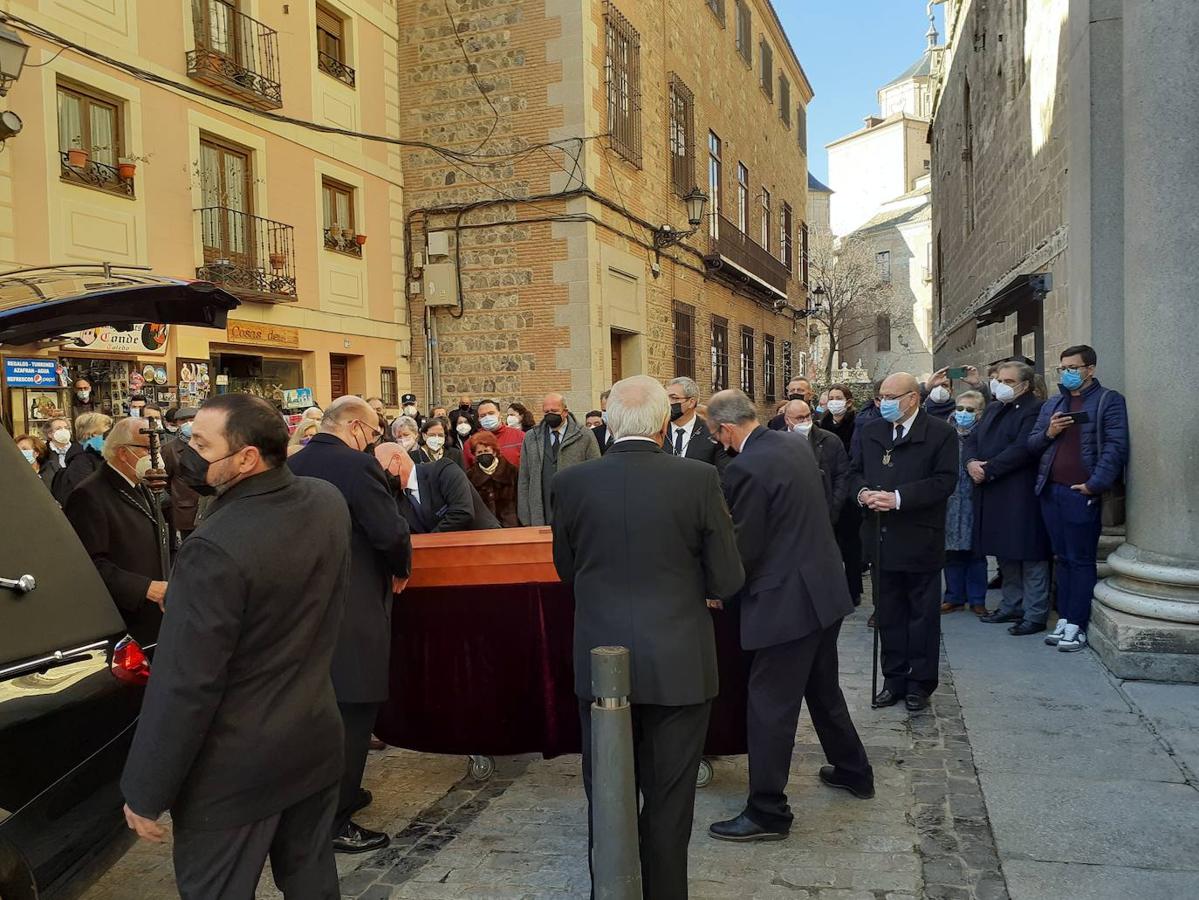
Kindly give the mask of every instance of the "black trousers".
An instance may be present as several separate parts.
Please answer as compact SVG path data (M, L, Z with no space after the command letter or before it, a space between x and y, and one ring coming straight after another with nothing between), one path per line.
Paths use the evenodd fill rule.
M371 737L380 703L339 703L338 707L343 721L345 740L345 766L335 818L332 824L332 832L334 836L341 833L349 822L352 808L360 790Z
M852 778L868 781L874 777L866 752L850 716L840 685L837 642L841 625L840 620L832 626L799 639L754 651L748 686L748 740L750 789L745 814L763 828L786 832L794 820L785 795L801 707L805 699L818 738L827 761Z
M336 783L272 816L247 825L217 830L174 828L173 858L178 892L182 900L253 900L268 855L275 883L287 900L338 900L340 893L337 870L329 835L337 803L339 787Z
M843 561L849 593L856 605L859 601L863 592L862 566L863 562L863 543L861 534L862 518L862 511L854 497L849 497L843 506L834 529L837 543Z
M885 687L894 693L903 695L914 690L932 694L939 684L939 650L941 619L940 609L942 571L938 569L930 572L910 572L884 571L880 573L880 598L876 618L881 644L881 661Z
M693 823L697 773L707 732L711 703L686 706L667 706L636 704L632 705L635 779L641 802L638 822L643 891L644 900L684 900L688 895L687 854ZM592 845L590 804L592 791L590 702L580 700L583 747L583 778L588 799L589 849Z

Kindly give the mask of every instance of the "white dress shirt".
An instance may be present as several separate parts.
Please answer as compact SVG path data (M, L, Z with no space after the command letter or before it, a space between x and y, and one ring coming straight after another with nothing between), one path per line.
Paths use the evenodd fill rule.
M681 452L677 455L685 456L691 440L694 434L698 421L698 416L693 415L691 419L687 424L680 426L671 423L668 434L668 440L672 451L676 444L676 438L679 430L683 431Z
M410 497L420 504L421 500L417 475L417 471L415 465L411 469L405 488L406 492L411 491Z

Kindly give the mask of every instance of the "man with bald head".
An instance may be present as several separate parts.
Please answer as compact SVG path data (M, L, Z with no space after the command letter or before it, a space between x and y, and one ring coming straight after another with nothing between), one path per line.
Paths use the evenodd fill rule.
M350 585L332 664L332 679L345 731L345 765L333 835L335 851L354 854L379 849L389 844L388 834L367 830L351 821L351 815L371 802L370 792L360 789L371 734L379 705L388 698L393 578L405 581L410 573L411 545L409 525L400 515L383 470L369 450L383 431L376 413L362 397L343 396L325 408L319 430L306 447L286 460L293 474L323 479L336 487L348 503L352 525Z
M518 516L521 523L527 526L542 526L552 524L553 518L551 485L556 474L573 465L600 457L600 448L590 429L581 426L570 412L562 393L553 392L546 395L542 403L543 417L539 423L525 434L521 449L518 484Z
M861 450L853 457L850 491L869 518L871 535L865 551L872 554L877 545L879 564L872 576L879 579L879 605L874 614L880 631L884 687L872 701L876 707L892 706L903 699L909 712L924 709L938 684L941 578L945 557L946 502L957 486L959 446L953 426L922 411L918 380L909 373L896 373L883 380L877 398L880 417L860 426Z
M784 408L783 413L786 430L797 434L806 439L815 457L821 475L830 512L830 519L835 526L845 502L848 488L849 458L843 443L836 435L814 425L811 406L804 400L790 400Z

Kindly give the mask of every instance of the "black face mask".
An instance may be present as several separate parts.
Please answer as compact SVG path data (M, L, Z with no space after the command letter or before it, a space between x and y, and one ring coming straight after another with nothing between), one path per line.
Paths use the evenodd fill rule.
M486 468L491 466L496 461L496 457L492 454L476 454L476 459L480 466Z
M555 412L549 412L544 415L543 422L551 429L556 429L561 426L563 419L561 415Z
M682 417L684 413L682 407L682 403L671 403L670 408L670 420L675 421Z
M805 395L801 393L792 393L787 396L787 401L796 401L794 400L806 401Z
M222 485L212 485L207 482L207 475L211 463L203 457L189 444L184 446L179 456L179 476L182 482L198 494L205 496L211 496L217 494L219 489ZM219 462L230 457L239 451L235 450L223 457L212 462Z
M459 403L459 409L463 411L469 411L472 406L468 403Z

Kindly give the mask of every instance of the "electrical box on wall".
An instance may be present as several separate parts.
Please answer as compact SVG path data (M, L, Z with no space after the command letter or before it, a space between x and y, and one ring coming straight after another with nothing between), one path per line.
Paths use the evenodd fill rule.
M436 231L428 233L427 238L427 252L430 257L439 256L448 256L450 252L450 233L447 231Z
M428 264L424 270L424 298L426 306L435 307L457 306L459 302L455 267L452 263Z

